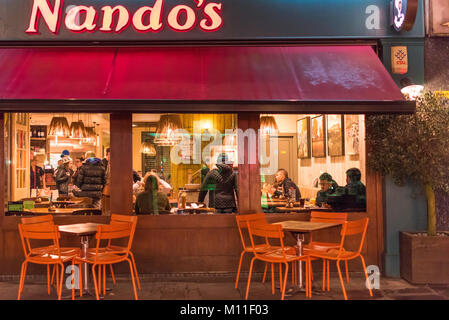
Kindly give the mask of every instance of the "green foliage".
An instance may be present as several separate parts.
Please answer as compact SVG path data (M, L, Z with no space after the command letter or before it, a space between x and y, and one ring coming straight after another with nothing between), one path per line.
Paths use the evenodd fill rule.
M423 185L430 185L433 190L442 189L449 193L449 100L441 95L437 95L431 92L427 92L417 99L416 113L409 115L378 115L366 117L367 143L368 156L367 161L367 166L383 175L391 175L396 183L401 185L410 180Z

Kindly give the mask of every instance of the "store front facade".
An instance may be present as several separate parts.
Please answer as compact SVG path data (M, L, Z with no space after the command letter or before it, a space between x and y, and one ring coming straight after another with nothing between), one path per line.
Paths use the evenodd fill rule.
M82 6L75 1L8 1L0 10L0 65L5 72L0 76L0 150L8 150L3 127L11 113L37 114L42 113L109 114L111 162L110 213L133 214L132 175L122 173L133 171L133 125L139 121L134 118L146 114L205 114L232 115L236 120L232 129L260 131L260 114L295 115L294 122L302 115L409 113L414 111L414 104L403 99L397 86L405 76L419 84L423 76L422 53L424 33L423 8L418 5L416 18L409 31L394 29L390 22L390 1L342 1L330 4L295 1L278 1L275 6L271 2L207 1L127 1L121 5L104 1L84 1ZM235 272L241 248L234 214L226 215L192 215L140 216L133 247L139 270L143 273L182 272ZM369 216L370 220L365 250L368 264L382 266L384 250L384 195L382 178L366 169L364 179L367 191L366 212L355 212L353 217ZM241 159L238 164L238 214L261 212L261 179L259 159L251 162L252 154L245 145L238 148ZM20 244L17 228L20 217L5 216L3 205L0 209L2 274L16 274L20 261ZM408 69L393 70L391 55L397 54L398 47L407 47ZM80 221L108 222L108 216L77 217L55 217L55 222L65 224ZM267 214L270 221L308 218L300 214ZM4 152L0 152L0 175L6 177L9 171ZM6 200L7 186L1 184L0 197Z

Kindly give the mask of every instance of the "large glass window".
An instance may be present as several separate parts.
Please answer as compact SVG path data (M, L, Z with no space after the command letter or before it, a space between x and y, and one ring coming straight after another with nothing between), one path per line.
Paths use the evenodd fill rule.
M133 190L134 207L137 214L205 214L232 213L237 212L236 196L237 192L237 141L236 137L237 115L231 114L133 114L133 157L134 181Z
M364 115L334 115L328 114L284 115L272 114L261 116L261 133L265 138L265 149L261 148L262 207L265 212L300 212L302 208L316 208L341 210L351 208L364 210L366 206L365 140ZM264 157L272 160L263 162Z
M107 182L107 171L106 150L109 146L109 114L94 114L64 113L59 114L41 113L10 113L5 115L5 152L6 168L5 211L9 215L32 213L37 214L53 213L58 214L72 214L75 209L97 209L97 212L81 212L85 214L98 214L103 209L101 204L104 189Z

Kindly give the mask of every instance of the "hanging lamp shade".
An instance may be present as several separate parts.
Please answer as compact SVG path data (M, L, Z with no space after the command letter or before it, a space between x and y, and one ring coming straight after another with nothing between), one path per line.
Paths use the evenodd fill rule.
M90 144L95 144L96 140L96 135L94 127L85 127L85 136L82 141L83 143Z
M260 119L260 125L261 133L265 135L277 135L278 133L278 127L274 117L272 116L262 116Z
M72 122L70 126L70 138L77 139L82 139L86 137L86 132L85 127L82 121L75 121L77 122Z
M156 132L154 143L160 145L169 146L173 146L178 143L181 139L181 134L175 131L182 128L182 124L181 119L179 115L171 114L167 115L161 115Z
M65 137L69 137L70 135L70 128L67 119L64 117L53 117L50 123L49 127L48 136Z
M154 145L148 141L144 141L141 146L140 149L140 153L147 154L145 155L152 156L156 156L156 149Z

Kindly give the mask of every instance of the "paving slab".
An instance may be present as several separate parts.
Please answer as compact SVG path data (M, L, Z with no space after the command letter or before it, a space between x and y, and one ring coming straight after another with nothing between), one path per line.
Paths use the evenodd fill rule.
M247 278L242 275L238 288L234 288L234 276L213 277L209 275L203 278L197 275L190 278L185 276L165 278L153 275L140 275L142 290L138 290L139 300L245 300ZM449 285L442 285L414 286L401 279L381 278L379 290L373 290L374 297L370 297L363 278L350 276L350 283L344 283L349 299L356 300L449 300ZM46 280L32 277L26 279L22 300L56 300L56 294L54 286L50 295L47 294ZM115 286L108 278L107 287L111 289L102 300L134 300L131 278L117 275L117 282ZM278 280L276 283L276 288L274 296L271 290L271 280L267 279L265 283L261 283L261 277L254 277L250 287L249 300L279 300L281 296ZM330 291L323 292L321 278L317 278L313 283L312 300L343 300L343 296L339 278L332 276L330 282ZM0 300L17 300L18 280L19 279L0 281ZM286 295L285 300L309 300L302 291L291 295ZM90 296L78 297L77 300L94 300L96 296ZM63 296L71 297L71 290L63 289ZM291 287L291 280L289 279L288 289Z

